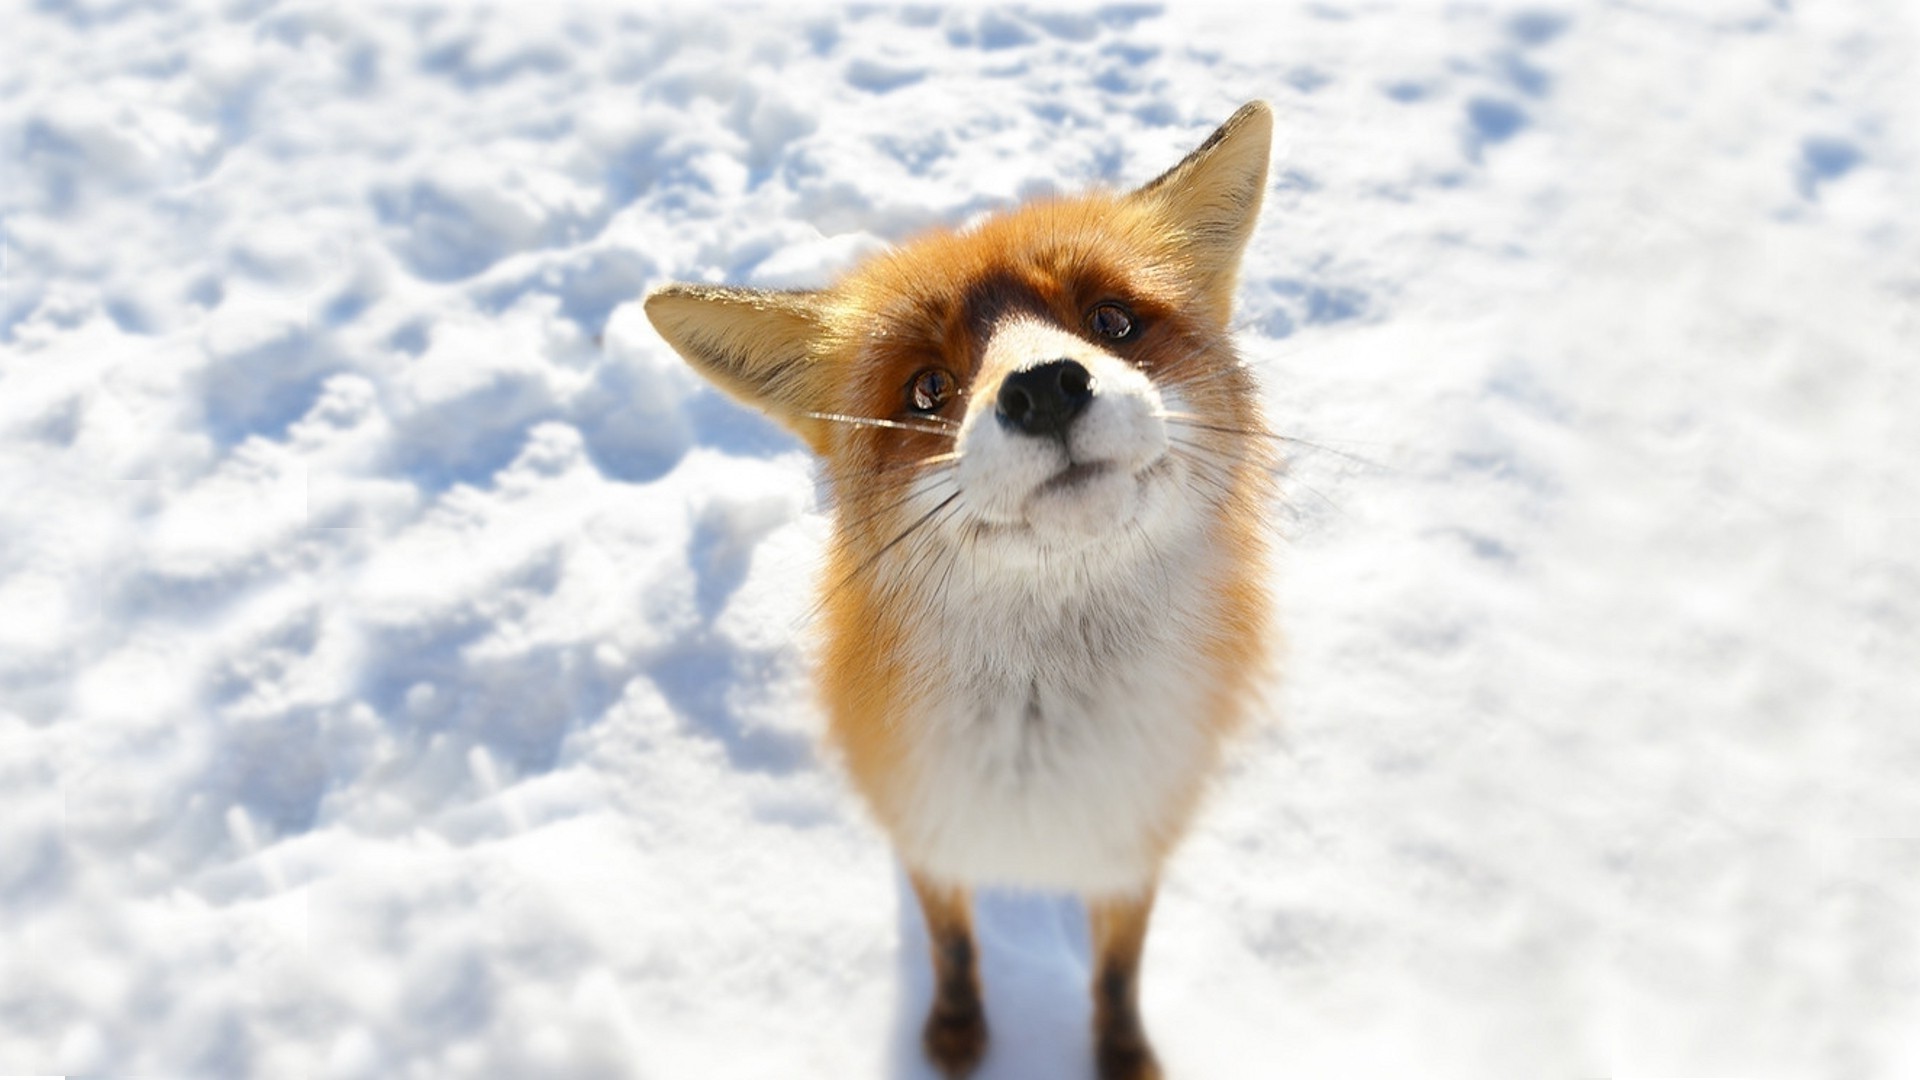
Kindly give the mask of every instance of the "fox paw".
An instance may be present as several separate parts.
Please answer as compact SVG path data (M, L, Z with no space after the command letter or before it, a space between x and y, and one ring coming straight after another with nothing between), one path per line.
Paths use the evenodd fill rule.
M950 1080L957 1080L970 1074L984 1056L988 1041L988 1032L983 1013L977 1005L969 1008L937 1007L930 1013L923 1034L923 1043L928 1056Z
M1103 1037L1097 1041L1096 1054L1099 1080L1163 1080L1163 1074L1151 1049L1142 1038L1119 1038Z

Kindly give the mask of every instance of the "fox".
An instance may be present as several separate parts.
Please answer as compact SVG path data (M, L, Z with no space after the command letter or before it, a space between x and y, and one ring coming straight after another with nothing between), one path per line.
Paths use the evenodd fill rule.
M1239 271L1266 189L1273 121L1269 105L1249 102L1179 163L1138 189L1039 198L875 253L817 291L670 283L647 294L643 309L664 341L720 390L775 419L817 455L831 523L820 579L813 675L831 749L891 844L924 916L935 988L920 1045L942 1075L967 1077L990 1046L970 914L973 891L987 886L1078 895L1088 916L1094 1061L1101 1080L1159 1080L1163 1073L1140 1016L1140 973L1148 925L1166 860L1189 826L1231 735L1245 724L1272 657L1267 510L1278 467L1252 371L1228 331Z

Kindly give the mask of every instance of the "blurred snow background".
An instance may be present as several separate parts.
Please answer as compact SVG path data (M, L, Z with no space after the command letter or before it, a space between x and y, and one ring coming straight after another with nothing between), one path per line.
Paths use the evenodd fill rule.
M1394 5L1337 0L1252 14L1230 8L629 7L14 0L0 74L5 249L0 357L0 1072L165 1077L912 1077L926 972L885 846L816 749L803 652L809 573L824 531L799 445L696 382L650 332L634 300L667 279L808 286L883 244L1041 192L1144 182L1250 97L1274 102L1280 132L1265 218L1246 265L1239 320L1278 430L1332 448L1297 453L1279 529L1288 672L1171 871L1149 952L1145 1009L1174 1077L1914 1077L1920 1062L1920 29L1903 1ZM1081 916L1060 898L993 896L981 917L996 1046L986 1077L1051 1079L1087 1071Z

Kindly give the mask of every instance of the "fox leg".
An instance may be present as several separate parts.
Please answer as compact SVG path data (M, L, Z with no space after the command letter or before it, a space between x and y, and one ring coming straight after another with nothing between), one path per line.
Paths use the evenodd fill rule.
M1161 1080L1162 1074L1148 1041L1138 1013L1138 991L1141 956L1154 897L1151 885L1145 892L1132 896L1091 900L1088 909L1095 965L1092 988L1094 1004L1095 1052L1100 1080Z
M935 883L916 873L909 874L925 918L933 962L934 1000L923 1032L923 1044L930 1059L949 1077L956 1079L968 1075L984 1056L988 1036L981 996L967 890Z

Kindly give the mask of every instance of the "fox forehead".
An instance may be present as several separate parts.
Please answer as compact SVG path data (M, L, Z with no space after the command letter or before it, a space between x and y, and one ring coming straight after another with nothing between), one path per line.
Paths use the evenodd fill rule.
M1167 256L1172 240L1162 227L1117 197L1095 195L1073 199L1030 203L961 230L928 234L854 268L836 288L835 322L842 342L852 347L902 345L939 349L963 376L977 364L980 339L993 323L1010 314L1052 316L1077 326L1081 309L1102 299L1122 299L1143 313L1163 313L1179 307L1187 284Z

